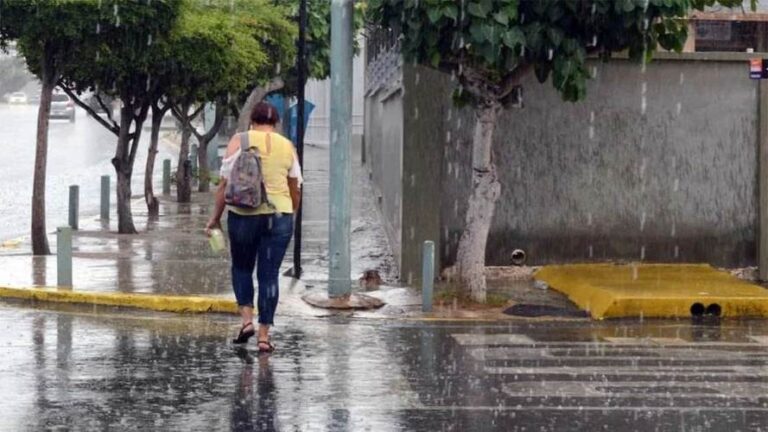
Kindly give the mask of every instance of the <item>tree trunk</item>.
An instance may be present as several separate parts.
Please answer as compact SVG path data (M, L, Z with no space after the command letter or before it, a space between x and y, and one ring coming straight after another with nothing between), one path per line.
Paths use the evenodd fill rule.
M210 170L208 156L208 145L214 140L221 129L224 123L225 116L228 109L226 105L222 102L217 102L215 110L215 116L213 124L209 130L202 135L195 133L199 144L198 154L199 192L210 192Z
M150 139L150 143L147 156L144 184L144 192L145 200L148 210L148 214L151 219L156 219L159 215L159 203L154 194L153 187L153 179L154 167L156 159L161 123L166 110L158 109L153 106L152 111L152 123Z
M191 128L191 120L188 111L190 106L184 106L181 113L183 118L181 119L182 125L182 133L176 177L177 187L177 201L180 203L187 203L191 201L191 192L192 188L191 183L192 175L191 162L189 159L189 144L192 133Z
M130 131L133 120L133 106L125 102L126 98L123 97L124 104L120 111L120 131L115 156L112 160L112 163L115 168L117 179L116 191L117 195L118 232L122 234L134 234L137 232L134 225L131 208L131 187L132 165L130 158L130 150L131 144ZM138 129L142 125L137 125Z
M460 240L457 257L457 263L460 280L474 301L481 302L486 302L485 260L487 240L494 213L496 203L500 195L500 184L497 178L496 168L492 158L492 142L498 113L501 108L500 102L493 100L486 100L477 110L477 118L472 146L473 182L473 190L466 215L465 229Z
M254 105L264 99L264 97L271 93L284 87L284 81L280 78L275 78L266 85L254 88L240 111L238 122L237 132L245 132L250 126L251 121L250 118L251 111Z
M51 64L44 59L42 69L42 88L38 115L35 162L33 182L31 229L33 255L46 255L50 253L46 227L46 207L45 198L49 119L51 105L52 93L57 80Z

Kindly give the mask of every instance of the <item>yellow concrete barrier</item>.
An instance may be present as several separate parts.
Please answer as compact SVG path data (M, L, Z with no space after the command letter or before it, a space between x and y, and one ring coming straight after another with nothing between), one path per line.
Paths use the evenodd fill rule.
M742 280L704 264L576 264L545 266L535 274L536 279L544 281L552 288L567 295L576 305L585 310L595 319L627 317L657 317L661 318L688 317L700 314L715 314L725 317L768 317L768 290L759 285Z
M235 301L213 297L191 296L170 296L136 293L95 292L91 291L75 291L70 289L44 288L36 287L32 288L4 287L0 286L0 298L9 298L36 301L96 305L123 307L169 312L188 313L217 312L222 313L237 313L237 306Z

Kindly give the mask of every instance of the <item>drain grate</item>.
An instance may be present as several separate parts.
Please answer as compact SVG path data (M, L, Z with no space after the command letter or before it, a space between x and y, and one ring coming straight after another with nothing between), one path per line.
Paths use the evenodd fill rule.
M587 312L576 309L544 305L528 304L515 304L502 312L508 315L527 317L541 317L545 316L560 317L565 317L588 318L589 316Z

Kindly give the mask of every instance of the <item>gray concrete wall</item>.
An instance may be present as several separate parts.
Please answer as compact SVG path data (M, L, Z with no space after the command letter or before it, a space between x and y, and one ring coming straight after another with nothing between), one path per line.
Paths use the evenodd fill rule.
M397 87L388 89L383 88L366 96L364 113L366 124L364 135L364 142L366 146L366 163L374 188L386 231L394 254L400 266L401 250L400 240L402 232L401 225L402 191L403 119L403 104L402 91Z
M434 96L432 86L420 84L442 78L438 72L403 64L403 83L414 83L405 91L403 101L403 122L404 126L402 196L401 271L402 280L410 285L420 283L422 268L422 250L424 241L433 240L439 248L440 226L439 210L441 203L442 173L445 131L443 125L446 112L450 105L430 103ZM436 254L436 267L440 268L440 254Z
M607 64L595 62L597 78L589 83L587 100L577 104L564 103L549 82L541 85L532 78L525 81L525 108L504 111L493 143L503 189L489 239L487 258L489 264L506 265L514 248L525 249L532 264L559 262L624 259L629 260L706 262L727 266L754 265L757 218L757 82L749 79L745 62L657 60L643 71L639 65L618 59ZM470 109L459 111L439 126L454 133L445 148L441 214L444 263L453 262L470 186L470 142L474 120ZM450 85L448 77L426 83L441 102L447 104Z
M488 265L509 265L511 251L519 247L527 252L530 264L611 260L706 262L726 266L755 265L758 204L757 173L758 85L749 78L744 56L688 55L662 55L643 71L639 65L622 60L593 64L597 78L589 83L587 100L575 104L563 102L549 82L541 86L532 76L524 82L524 108L507 110L501 115L493 147L503 189L490 234L487 255ZM453 264L471 187L471 140L475 123L472 109L455 109L450 98L454 84L450 77L424 68L401 66L402 92L366 97L366 141L372 178L382 194L382 208L404 281L419 281L421 244L425 240L436 240L441 268Z

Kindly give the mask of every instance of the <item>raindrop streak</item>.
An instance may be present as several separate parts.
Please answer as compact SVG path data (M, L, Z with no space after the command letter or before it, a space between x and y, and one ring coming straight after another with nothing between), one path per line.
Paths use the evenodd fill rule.
M588 248L588 252L589 258L593 258L593 245L590 244Z
M679 246L677 245L675 245L674 250L674 258L679 258Z
M640 258L641 260L645 260L646 251L646 247L644 246L645 245L641 246L640 254Z

